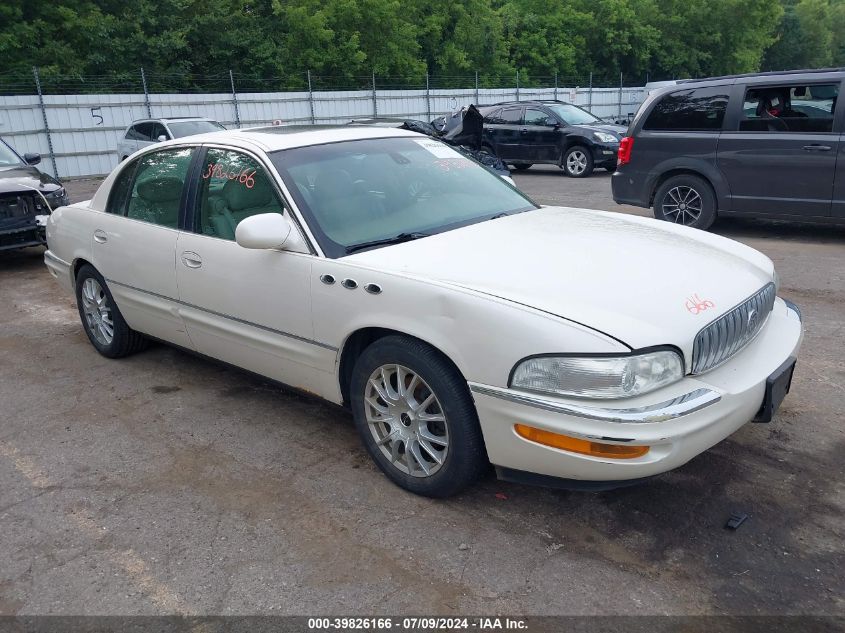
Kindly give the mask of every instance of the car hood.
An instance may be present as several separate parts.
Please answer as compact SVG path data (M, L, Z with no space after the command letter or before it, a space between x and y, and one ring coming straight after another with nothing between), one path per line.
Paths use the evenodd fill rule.
M624 126L609 123L605 124L599 123L598 124L582 125L576 125L572 127L588 133L601 131L611 133L619 137L623 136L628 129Z
M41 172L33 166L23 165L10 167L0 167L0 193L7 193L25 191L31 188L38 189L45 193L50 192L62 186L56 179L49 175Z
M702 327L750 296L772 280L774 266L766 256L737 242L705 232L637 216L562 207L546 208L484 222L417 240L354 254L343 260L371 268L441 282L504 299L570 320L603 332L634 349L666 344L680 347L689 363L694 337Z

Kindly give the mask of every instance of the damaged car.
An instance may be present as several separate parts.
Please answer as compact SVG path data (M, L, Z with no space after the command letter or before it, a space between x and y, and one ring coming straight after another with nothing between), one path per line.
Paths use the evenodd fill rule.
M40 171L35 166L42 160L38 153L27 153L22 157L0 138L0 250L6 250L45 245L45 227L46 219L54 208L68 204L67 192L60 182L53 177Z

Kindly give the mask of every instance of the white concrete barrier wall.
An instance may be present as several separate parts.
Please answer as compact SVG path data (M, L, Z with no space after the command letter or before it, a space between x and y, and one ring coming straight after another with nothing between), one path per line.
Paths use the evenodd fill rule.
M556 98L589 108L597 117L625 116L636 111L645 96L644 88L605 88L561 87L540 89L520 88L518 96L515 88L495 89L450 89L412 90L376 90L375 99L372 90L302 92L246 93L237 95L237 112L241 127L264 125L280 120L286 123L312 123L322 124L347 122L352 119L379 116L430 119L476 101L482 104L504 101ZM109 94L104 95L45 95L43 112L37 96L0 96L0 136L20 153L35 152L42 154L42 170L62 178L106 175L118 164L116 145L131 121L149 116L144 94ZM228 127L237 126L235 102L231 93L212 94L149 94L149 107L153 117L201 116L216 119ZM45 113L50 132L51 151L43 119Z

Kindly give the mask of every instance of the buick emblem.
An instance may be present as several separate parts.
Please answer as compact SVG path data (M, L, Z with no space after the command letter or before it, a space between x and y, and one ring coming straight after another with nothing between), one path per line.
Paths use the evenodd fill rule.
M758 313L756 309L752 309L748 314L747 323L747 328L749 332L753 332L756 328L758 323Z

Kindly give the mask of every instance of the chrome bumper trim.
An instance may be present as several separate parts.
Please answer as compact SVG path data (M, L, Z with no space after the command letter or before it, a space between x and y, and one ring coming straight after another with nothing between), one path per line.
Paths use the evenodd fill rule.
M622 423L657 423L672 420L695 412L721 401L721 395L709 389L698 389L673 399L639 408L609 408L589 406L560 402L509 389L469 383L472 392L490 396L516 403L552 412L605 422Z
M798 305L791 301L787 299L782 299L786 305L788 309L792 310L798 316L799 322L803 323L803 319L801 311Z

